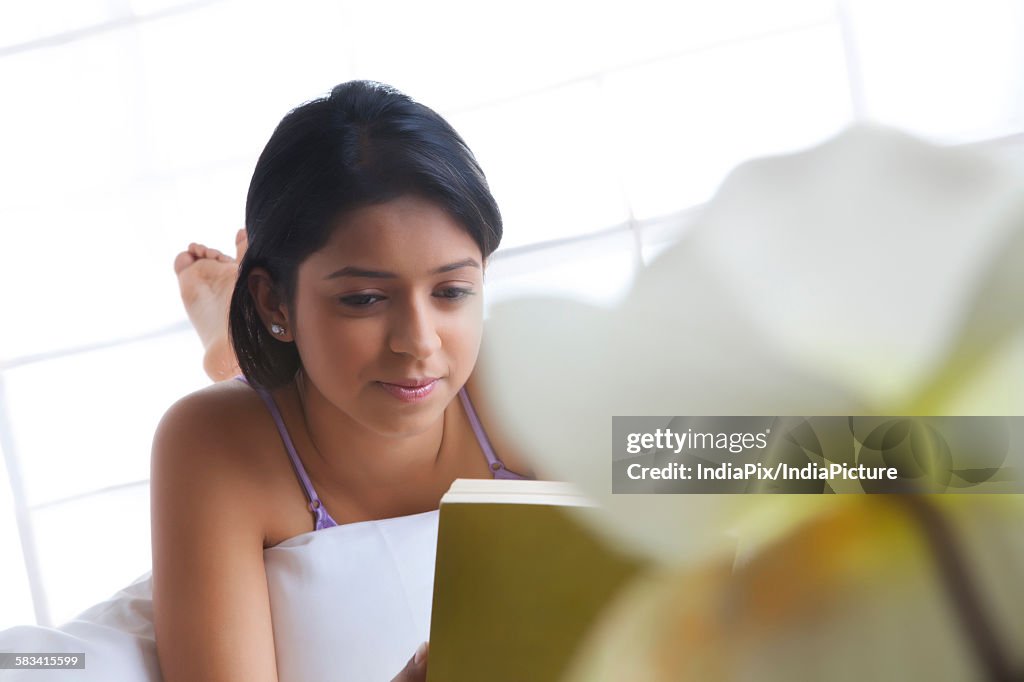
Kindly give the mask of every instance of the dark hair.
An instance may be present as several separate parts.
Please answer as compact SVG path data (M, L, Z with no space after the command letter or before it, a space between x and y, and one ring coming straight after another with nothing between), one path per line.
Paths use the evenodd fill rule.
M266 331L248 289L247 279L254 267L265 267L289 309L293 307L298 266L311 254L324 246L340 216L346 211L412 194L434 201L449 213L475 239L485 259L498 247L502 234L501 216L481 169L466 143L440 115L389 86L371 81L351 81L335 86L329 95L306 103L288 113L275 130L257 162L248 191L245 214L248 248L241 262L230 305L229 326L231 341L242 372L250 383L271 389L292 379L301 364L295 344L278 342Z

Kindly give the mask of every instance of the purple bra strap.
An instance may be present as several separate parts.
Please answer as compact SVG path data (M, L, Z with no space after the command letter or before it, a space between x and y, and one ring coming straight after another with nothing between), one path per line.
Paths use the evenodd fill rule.
M271 395L266 390L252 385L241 376L235 378L251 386L263 400L271 414L290 458L293 468L305 491L309 503L308 508L316 516L316 530L338 525L329 515L318 497L298 456L292 440L277 406Z
M469 419L473 431L490 465L494 479L525 479L522 475L507 470L495 453L492 445L484 430L477 413L464 386L458 394Z

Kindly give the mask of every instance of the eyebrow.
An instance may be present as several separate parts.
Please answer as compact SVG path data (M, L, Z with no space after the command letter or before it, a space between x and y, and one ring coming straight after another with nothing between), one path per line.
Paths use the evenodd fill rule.
M352 266L346 266L326 276L324 279L334 279L344 277L372 278L383 279L394 279L398 276L393 273L381 271L369 270ZM433 270L431 274L440 274L468 267L474 267L480 270L480 265L474 258L468 258L442 266Z

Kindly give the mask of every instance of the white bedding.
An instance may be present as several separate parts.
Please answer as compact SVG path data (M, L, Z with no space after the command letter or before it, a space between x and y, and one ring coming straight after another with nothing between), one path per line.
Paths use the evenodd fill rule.
M279 680L289 682L331 679L342 682L388 681L404 666L420 642L428 640L438 516L437 510L409 516L343 525L296 536L264 551L272 613ZM20 626L0 632L0 652L86 653L86 670L0 670L2 682L101 682L161 682L152 627L151 575L147 573L106 601L94 606L59 628Z

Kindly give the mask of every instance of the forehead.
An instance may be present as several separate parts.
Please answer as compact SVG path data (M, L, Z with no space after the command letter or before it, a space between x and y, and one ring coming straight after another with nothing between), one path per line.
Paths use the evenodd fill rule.
M430 271L442 265L467 258L482 262L480 249L470 234L439 205L419 197L409 196L383 203L359 208L345 214L338 222L324 247L310 256L305 265L314 270L336 269L340 266L351 265L389 270L402 274L413 274Z

